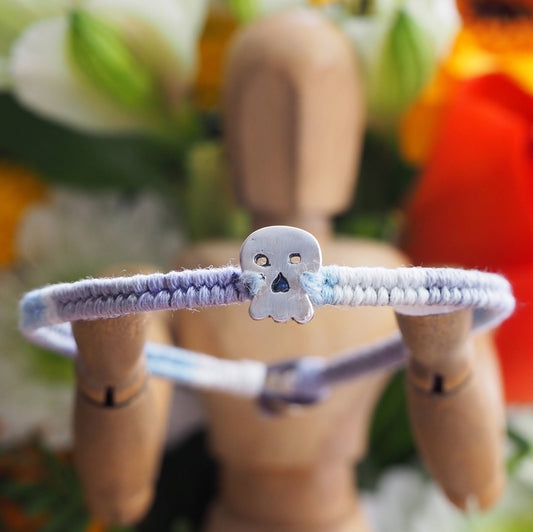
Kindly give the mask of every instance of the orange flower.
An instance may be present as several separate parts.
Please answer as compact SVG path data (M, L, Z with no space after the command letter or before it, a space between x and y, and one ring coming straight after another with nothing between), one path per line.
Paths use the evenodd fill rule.
M441 69L430 83L424 89L421 94L405 114L400 124L400 150L405 160L416 166L422 165L426 161L435 141L435 136L445 109L445 105L457 82L445 69Z
M18 224L24 212L28 206L44 198L46 188L43 182L27 170L15 164L0 160L0 200L1 204L0 213L0 267L10 265L15 259L15 237Z
M224 63L229 44L238 26L238 21L230 12L219 7L214 7L209 13L199 45L199 66L193 90L195 104L202 109L209 109L219 105L220 94L223 78Z
M514 52L494 54L483 49L474 34L468 30L462 30L457 36L450 54L439 68L436 74L404 116L400 130L400 148L406 160L415 165L423 165L431 152L440 121L445 111L448 100L453 97L454 90L462 80L497 72L504 73L515 81L525 90L533 95L533 52L525 53Z
M509 78L501 74L492 74L457 84L436 132L434 145L417 187L407 209L404 248L414 262L425 265L436 264L457 264L467 267L486 269L503 273L512 283L518 303L516 313L497 331L496 340L501 359L507 398L511 402L533 402L533 222L533 156L531 132L533 125L533 97Z
M0 455L0 478L11 483L16 487L13 492L5 497L0 497L0 523L4 524L6 532L36 532L47 529L53 516L52 509L57 507L58 502L68 508L69 505L75 509L78 503L77 485L68 484L70 479L65 476L66 471L73 477L72 455L68 452L55 452L43 451L36 440L31 440L5 450ZM111 528L91 519L85 528L83 532L110 532ZM26 504L31 506L33 501L33 511L28 511L20 501L21 490L29 486L39 489L26 492ZM56 491L57 498L46 498L46 493L51 489ZM70 488L74 489L72 501L65 497L65 493ZM58 464L62 469L61 474L57 474ZM63 523L65 530L70 528L67 523ZM65 485L57 486L58 479ZM85 512L80 507L78 513ZM57 531L57 524L52 528ZM17 498L17 487L20 491ZM53 463L54 471L50 468Z
M533 51L533 0L456 0L457 6L462 17L465 28L475 34L482 47L494 52L523 51Z

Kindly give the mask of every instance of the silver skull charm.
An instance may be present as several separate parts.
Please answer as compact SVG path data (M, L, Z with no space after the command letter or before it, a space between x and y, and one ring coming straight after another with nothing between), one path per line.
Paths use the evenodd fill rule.
M250 316L254 319L259 320L271 316L275 322L285 322L292 318L299 323L307 323L313 316L314 310L309 298L300 286L299 277L304 272L317 272L321 266L321 250L318 242L314 236L304 230L287 226L272 226L260 229L251 234L243 243L240 253L240 263L243 273L250 272L259 273L264 281L253 297L249 310Z

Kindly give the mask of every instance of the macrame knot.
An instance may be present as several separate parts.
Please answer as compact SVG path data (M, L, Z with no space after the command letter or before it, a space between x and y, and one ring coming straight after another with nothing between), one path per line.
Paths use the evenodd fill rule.
M265 276L257 272L249 271L243 271L241 275L241 281L243 285L249 293L250 297L254 297L259 291L265 283Z
M329 266L322 266L318 272L304 272L300 277L300 285L309 297L314 306L321 306L327 304L331 304L334 300L335 288L339 281L338 270Z
M263 389L258 399L259 406L266 412L272 414L281 414L292 405L310 405L323 400L330 392L323 374L326 367L325 360L317 357L304 357L268 366Z

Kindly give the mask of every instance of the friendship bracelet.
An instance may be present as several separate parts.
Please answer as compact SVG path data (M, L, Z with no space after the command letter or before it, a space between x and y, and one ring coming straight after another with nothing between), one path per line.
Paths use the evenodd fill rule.
M303 230L281 225L261 229L248 236L241 249L240 268L232 266L116 278L90 279L47 286L27 293L20 302L20 330L30 342L74 358L78 351L69 323L73 321L116 317L139 312L187 309L233 304L251 300L250 314L255 320L270 317L279 322L294 320L302 324L313 318L314 308L325 305L364 306L393 306L397 312L421 316L472 308L474 332L496 327L512 313L515 303L510 284L500 275L474 270L410 267L393 269L337 266L322 266L320 246L314 237ZM379 343L352 351L327 360L315 357L304 357L269 366L254 360L229 361L173 346L149 343L145 346L148 368L152 373L192 387L222 391L246 397L259 398L264 405L277 399L289 403L312 403L323 397L332 384L361 376L372 371L400 366L408 356L401 335L397 333Z

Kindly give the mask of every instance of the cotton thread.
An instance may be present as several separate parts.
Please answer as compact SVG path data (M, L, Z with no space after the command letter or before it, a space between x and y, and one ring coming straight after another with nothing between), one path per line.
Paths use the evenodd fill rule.
M265 281L257 272L242 272L238 267L224 267L103 279L89 279L49 286L27 293L20 302L20 328L23 335L32 342L71 357L78 355L69 321L116 317L132 313L226 305L250 300ZM497 326L513 312L515 302L509 283L499 275L480 271L445 268L354 268L332 265L321 267L317 273L305 272L300 276L299 283L314 305L393 306L399 312L419 315L469 308L473 309L473 330L478 331ZM340 355L326 362L318 363L308 357L298 358L281 365L269 366L254 360L228 361L173 346L147 343L145 349L149 369L153 374L169 378L179 383L202 389L216 390L252 398L264 397L274 392L267 390L269 376L278 371L292 371L293 390L283 390L282 397L286 402L308 403L321 399L329 386L376 371L400 366L407 358L407 349L398 333L381 342Z

